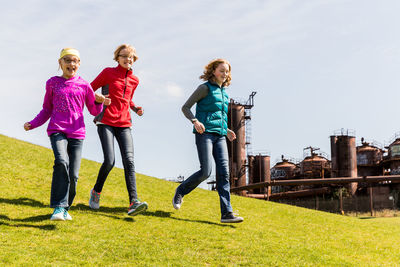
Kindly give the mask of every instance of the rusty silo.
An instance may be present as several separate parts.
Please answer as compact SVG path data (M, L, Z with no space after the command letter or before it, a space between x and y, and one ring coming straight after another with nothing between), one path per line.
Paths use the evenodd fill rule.
M364 138L361 138L361 145L356 147L357 159L357 170L358 176L378 176L384 174L384 169L382 165L383 155L383 149L379 148L378 146L364 141Z
M248 165L249 169L248 173L249 177L249 184L257 183L262 182L270 182L271 177L270 172L270 156L266 155L258 154L260 155L249 155L248 158ZM266 188L258 189L253 189L252 193L258 194L263 193L261 194L267 193L270 194L270 188L269 186L266 193L265 189Z
M274 180L292 179L296 177L296 174L298 170L298 166L294 163L286 159L282 156L282 161L275 164L275 165L271 170L271 179Z
M283 154L282 157L282 161L275 164L275 165L271 170L271 180L287 180L296 178L299 171L299 167L294 163L284 158ZM285 192L291 190L291 186L272 186L271 189L271 193L276 193Z
M229 104L228 115L228 128L235 132L236 136L236 140L232 142L228 142L228 147L230 162L230 177L231 187L246 186L246 151L245 147L246 143L245 128L245 110L244 106L235 102L231 100ZM241 193L244 194L244 192Z
M310 155L306 156L302 162L300 164L300 173L302 178L321 178L330 177L331 165L328 159L325 157L314 152L317 150L319 150L319 148L314 148L310 146L310 147L305 148L304 150L309 149L310 151Z
M387 147L388 149L388 155L385 160L385 166L386 166L391 169L390 170L390 175L396 175L400 174L400 138L396 136L396 139Z
M348 129L345 134L342 130L341 135L334 135L330 137L331 143L331 160L332 164L331 175L333 177L357 177L357 161L355 136L349 134ZM357 183L351 183L348 188L351 195L354 195L357 189Z

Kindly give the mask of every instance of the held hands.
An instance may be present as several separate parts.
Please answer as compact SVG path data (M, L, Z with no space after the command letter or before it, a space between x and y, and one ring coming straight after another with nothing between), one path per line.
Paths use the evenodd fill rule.
M227 132L227 137L231 142L236 139L236 135L232 130L228 129Z
M199 134L203 134L205 130L205 128L203 124L197 120L196 119L193 123L196 130Z
M24 125L25 132L26 131L27 131L31 129L31 124L28 122L27 121Z
M110 100L109 95L105 95L105 99L103 103L105 106L109 106L111 103L111 98Z
M107 106L109 106L111 103L111 99L107 97L110 95L103 95L99 93L95 93L95 102L98 103L102 103Z

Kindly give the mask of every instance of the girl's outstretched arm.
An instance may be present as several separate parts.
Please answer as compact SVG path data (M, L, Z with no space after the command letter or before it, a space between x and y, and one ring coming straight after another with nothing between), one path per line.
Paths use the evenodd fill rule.
M52 86L51 86L49 81L47 81L46 86L46 91L43 104L43 108L42 109L39 113L32 121L28 122L30 126L28 130L31 130L40 126L44 124L50 117L52 113L53 107L53 97ZM26 129L25 126L24 124L24 128Z

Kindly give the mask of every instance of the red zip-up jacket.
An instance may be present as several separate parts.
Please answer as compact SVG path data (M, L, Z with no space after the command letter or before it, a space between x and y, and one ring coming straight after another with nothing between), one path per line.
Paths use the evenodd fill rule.
M103 111L93 120L96 122L100 122L104 124L116 127L128 127L132 126L130 111L130 109L136 110L135 103L131 100L139 82L138 78L132 73L132 70L128 70L119 65L117 67L111 68L106 68L95 78L91 84L94 91L101 87L102 87L102 95L108 95L111 100L111 105L103 107Z

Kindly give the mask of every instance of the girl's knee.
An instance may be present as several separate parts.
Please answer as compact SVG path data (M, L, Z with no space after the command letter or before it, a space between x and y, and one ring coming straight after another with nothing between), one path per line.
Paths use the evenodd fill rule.
M62 158L56 158L54 161L54 165L57 166L63 166L67 167L68 165L68 161Z
M107 169L107 170L111 170L114 166L115 165L115 161L107 161L107 160L103 162L103 167Z
M208 178L209 176L210 178L211 172L213 170L206 168L208 169L201 169L201 176L204 180Z

